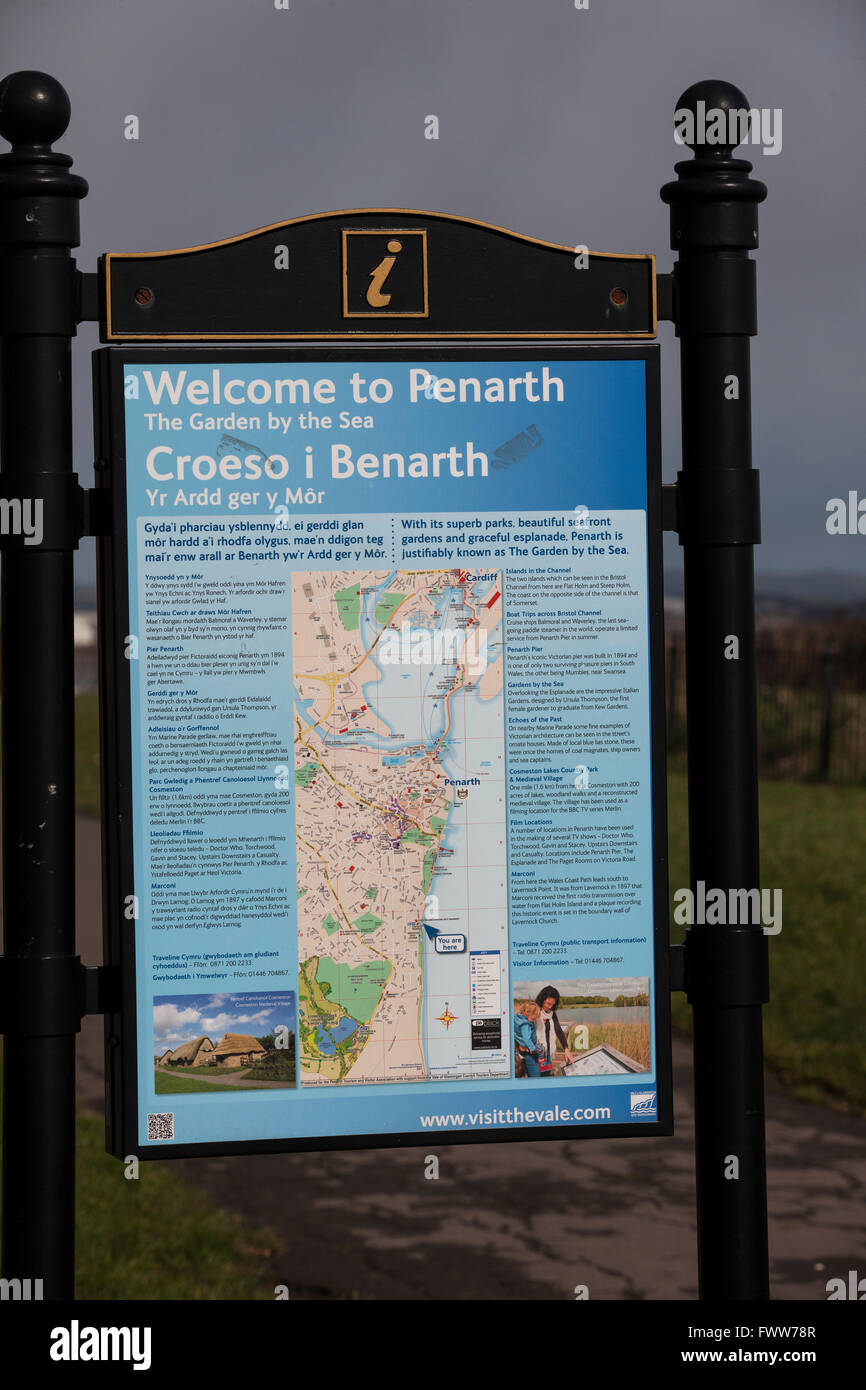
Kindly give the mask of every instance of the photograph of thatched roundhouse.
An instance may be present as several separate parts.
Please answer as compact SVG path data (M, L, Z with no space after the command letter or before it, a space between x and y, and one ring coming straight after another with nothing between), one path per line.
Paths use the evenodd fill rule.
M206 1034L199 1036L183 1044L173 1051L169 1049L161 1056L156 1058L156 1065L176 1067L193 1067L202 1065L239 1068L259 1062L267 1055L267 1049L259 1039L250 1035L227 1032L216 1046Z
M210 1060L213 1065L225 1067L241 1067L260 1062L267 1054L266 1049L258 1039L249 1035L234 1033L226 1033L224 1037L213 1051L213 1056Z
M174 1052L169 1051L159 1064L174 1066L188 1066L199 1065L214 1053L214 1045L209 1037L203 1035L181 1045Z
M259 992L247 994L223 994L160 996L154 999L154 1093L159 1094L295 1087L297 1083L295 1054L296 1028L295 997L294 992Z

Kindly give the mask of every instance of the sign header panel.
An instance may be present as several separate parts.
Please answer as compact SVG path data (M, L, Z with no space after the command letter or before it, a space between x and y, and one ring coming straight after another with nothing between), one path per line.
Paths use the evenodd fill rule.
M101 549L108 946L124 977L124 1014L106 1025L116 1038L108 1093L113 1152L143 1156L330 1147L671 1132L664 829L657 349L503 349L259 352L104 350L96 354L102 483L111 488L115 527Z
M296 218L210 244L153 253L108 253L101 259L102 341L347 340L378 338L444 339L567 338L652 338L657 330L655 259L651 254L604 253L542 241L467 218L403 209L366 209Z

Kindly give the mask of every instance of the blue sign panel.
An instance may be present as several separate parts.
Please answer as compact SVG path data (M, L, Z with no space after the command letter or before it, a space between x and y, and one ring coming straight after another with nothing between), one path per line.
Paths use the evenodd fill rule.
M141 1155L670 1132L663 769L660 735L660 547L656 348L497 349L300 352L105 350L97 354L103 479L112 489L115 531L103 548L101 578L115 649L104 657L108 823L110 947L128 991L110 1100L114 1151Z

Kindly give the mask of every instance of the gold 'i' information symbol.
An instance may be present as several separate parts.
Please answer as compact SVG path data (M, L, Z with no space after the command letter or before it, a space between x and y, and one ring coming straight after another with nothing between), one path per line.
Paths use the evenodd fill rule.
M408 228L396 226L383 228L342 228L343 318L428 318L427 228Z
M374 308L386 307L390 302L391 294L381 294L382 288L395 262L397 254L402 250L402 242L393 238L387 244L388 255L370 273L371 283L366 292L366 301Z

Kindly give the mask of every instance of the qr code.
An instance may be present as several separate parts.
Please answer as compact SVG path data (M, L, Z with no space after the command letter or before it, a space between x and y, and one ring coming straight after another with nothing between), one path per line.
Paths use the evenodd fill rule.
M147 1117L147 1137L149 1141L170 1140L174 1139L174 1113L150 1113Z

